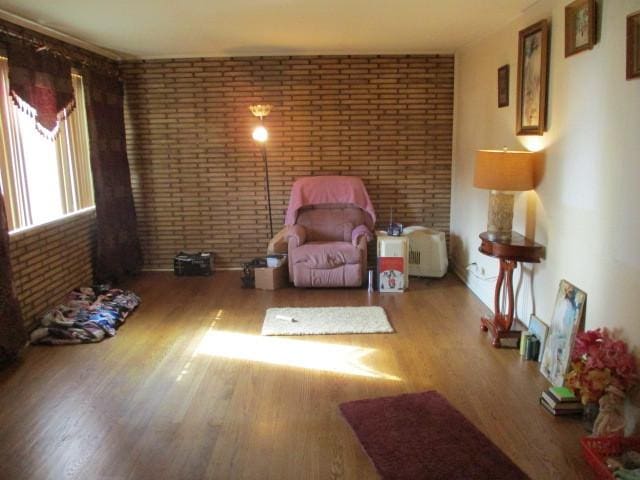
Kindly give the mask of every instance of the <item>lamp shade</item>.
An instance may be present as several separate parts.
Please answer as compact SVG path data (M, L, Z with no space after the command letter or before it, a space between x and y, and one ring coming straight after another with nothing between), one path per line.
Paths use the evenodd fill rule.
M474 177L473 185L478 188L502 191L526 191L534 188L534 161L537 153L524 151L490 150L479 150L476 154Z

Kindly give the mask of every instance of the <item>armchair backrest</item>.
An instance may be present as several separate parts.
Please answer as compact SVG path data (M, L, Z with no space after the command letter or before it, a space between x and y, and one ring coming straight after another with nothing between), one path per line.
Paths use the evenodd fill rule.
M372 230L376 220L375 211L363 182L360 178L351 176L313 176L311 177L300 177L293 183L285 220L285 225L299 224L298 217L302 209L312 207L318 208L324 206L332 208L354 208L355 212L346 214L348 219L357 222L353 227L363 224ZM345 213L336 212L340 217ZM334 232L328 236L334 236L338 233ZM315 214L321 216L325 214Z
M367 223L368 215L361 209L352 205L338 204L323 204L303 207L299 210L296 224L306 227L306 241L342 241L351 242L351 234L353 229L358 226Z

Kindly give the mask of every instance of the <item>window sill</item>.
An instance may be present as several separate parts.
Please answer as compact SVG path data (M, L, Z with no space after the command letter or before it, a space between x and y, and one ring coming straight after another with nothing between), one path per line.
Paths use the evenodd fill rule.
M62 216L50 221L38 224L20 228L9 231L9 237L19 236L30 231L42 228L47 228L62 224L71 219L75 217L81 216L95 211L95 206L91 206Z

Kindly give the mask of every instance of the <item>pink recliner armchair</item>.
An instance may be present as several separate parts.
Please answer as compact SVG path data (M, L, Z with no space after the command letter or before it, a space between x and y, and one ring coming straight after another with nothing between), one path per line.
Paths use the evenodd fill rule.
M368 194L360 178L346 176L318 176L300 178L293 185L285 222L286 228L283 232L288 245L289 277L296 287L354 287L361 286L366 276L367 268L367 242L373 238L372 233L375 223L375 213Z

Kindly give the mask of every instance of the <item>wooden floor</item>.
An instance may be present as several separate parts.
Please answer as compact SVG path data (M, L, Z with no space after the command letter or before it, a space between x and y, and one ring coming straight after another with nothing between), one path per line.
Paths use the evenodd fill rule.
M537 372L537 364L521 361L516 351L493 349L487 336L479 331L479 317L486 309L454 276L439 280L412 279L410 291L403 294L367 294L366 290L324 290L286 289L273 292L240 289L240 272L219 272L208 278L179 278L163 273L144 274L127 285L142 296L143 303L114 338L99 344L58 347L30 347L19 364L0 373L0 479L362 479L377 478L374 470L337 408L341 401L436 389L534 479L591 478L581 456L578 440L584 432L578 420L556 419L541 410L537 399L547 383ZM382 305L398 333L354 335L288 337L260 337L264 309L271 306L336 306Z

